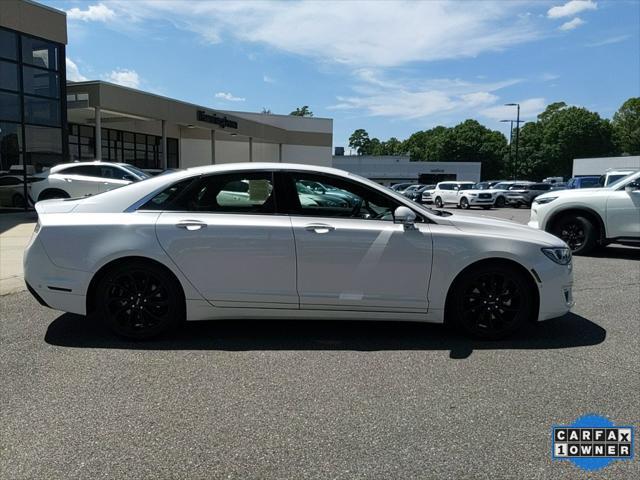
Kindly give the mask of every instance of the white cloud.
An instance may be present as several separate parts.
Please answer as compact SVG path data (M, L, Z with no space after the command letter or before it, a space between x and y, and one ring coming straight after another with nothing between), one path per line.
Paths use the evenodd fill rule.
M78 67L76 63L72 61L69 57L66 57L66 74L67 80L74 81L85 81L89 79L81 74Z
M263 74L263 81L266 83L276 83L274 78L271 77L265 74L264 76Z
M571 0L563 5L550 8L547 13L548 17L553 19L573 16L583 11L592 10L597 9L597 3L591 0Z
M543 98L531 98L520 101L520 118L523 120L529 120L533 119L546 108L546 100ZM511 119L516 120L516 107L513 106L498 105L487 108L480 111L480 114L488 118L495 120Z
M140 84L140 79L139 75L135 70L123 69L118 69L112 71L104 76L102 77L107 81L127 87L134 88L138 88Z
M97 5L90 5L87 10L82 10L79 8L75 7L67 11L67 17L72 20L91 21L99 21L104 22L115 19L116 15L115 11L101 3Z
M630 38L631 37L630 33L625 35L621 35L607 38L587 44L586 46L591 47L596 47L614 44L622 42Z
M395 2L322 2L310 1L288 2L263 1L253 2L218 2L202 1L189 3L189 9L181 0L139 0L135 1L115 0L108 5L129 22L140 22L147 20L169 19L180 28L194 31L209 42L219 42L229 36L242 41L263 44L285 52L358 67L398 66L411 62L475 56L484 52L507 49L518 43L534 39L540 35L532 18L516 16L523 8L521 3L500 1L464 2L453 0L418 2L407 0Z
M517 79L491 83L478 83L468 82L458 79L435 79L419 82L403 80L388 80L372 70L359 70L354 73L360 82L353 88L357 95L336 97L339 102L327 108L335 110L351 110L362 111L365 115L407 119L438 117L450 114L474 114L478 108L487 108L499 99L493 92L519 82Z
M585 22L581 19L578 16L570 21L563 23L559 28L560 30L565 31L569 31L574 29L584 24Z
M244 102L246 99L243 97L237 97L228 92L218 92L215 94L215 98L233 102Z

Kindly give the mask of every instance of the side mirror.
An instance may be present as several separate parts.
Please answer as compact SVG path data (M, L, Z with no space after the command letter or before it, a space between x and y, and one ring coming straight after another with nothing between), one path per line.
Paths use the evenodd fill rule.
M416 215L414 211L409 208L404 206L399 206L394 212L394 223L398 223L402 224L406 230L415 229L415 223Z
M625 186L625 191L628 193L640 193L640 181L635 181L630 183Z

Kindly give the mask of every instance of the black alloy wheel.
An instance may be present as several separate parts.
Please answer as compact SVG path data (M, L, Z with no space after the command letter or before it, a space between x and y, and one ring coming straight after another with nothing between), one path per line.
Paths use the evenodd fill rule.
M122 264L109 271L101 280L97 290L97 304L102 318L113 332L129 339L148 339L168 331L184 319L184 301L181 295L181 287L175 279L158 266L139 262L126 265Z
M594 249L597 243L595 228L589 219L580 215L573 216L568 215L559 219L553 226L552 233L564 241L569 247L575 255L586 254Z
M495 205L498 208L504 208L505 206L505 199L503 196L499 196L496 200Z
M460 207L463 209L469 209L470 207L469 203L467 199L463 197L460 201Z
M440 197L436 197L435 200L435 204L437 208L441 208L443 207L443 203L441 198Z
M468 271L456 283L455 290L450 302L455 316L455 321L460 329L472 336L484 339L499 339L507 337L519 329L529 318L532 312L533 296L530 286L522 273L515 269L507 266L482 266Z

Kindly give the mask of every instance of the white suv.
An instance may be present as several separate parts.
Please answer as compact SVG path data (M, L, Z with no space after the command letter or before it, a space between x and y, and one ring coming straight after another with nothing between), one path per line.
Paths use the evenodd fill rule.
M447 204L454 204L459 208L467 209L473 206L478 206L487 209L491 208L495 201L495 194L486 190L475 189L475 182L444 181L437 184L435 190L430 194L437 208L441 208Z
M93 195L124 186L150 177L147 173L129 164L95 161L93 162L80 162L56 165L49 170L34 176L43 180L31 184L29 194L32 202L56 198L74 198Z
M617 243L633 245L640 245L640 172L622 178L607 187L554 191L538 196L532 204L529 226L555 234L567 243L575 254L587 254L599 245L603 246L609 243Z

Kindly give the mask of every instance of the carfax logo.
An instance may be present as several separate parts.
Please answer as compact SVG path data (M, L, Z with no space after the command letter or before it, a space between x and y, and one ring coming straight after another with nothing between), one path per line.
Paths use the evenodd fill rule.
M553 426L552 431L552 456L554 460L571 460L577 467L590 471L601 470L615 460L632 460L634 453L634 426L615 426L611 421L604 417L596 415L589 415L578 418L573 424L566 426Z

